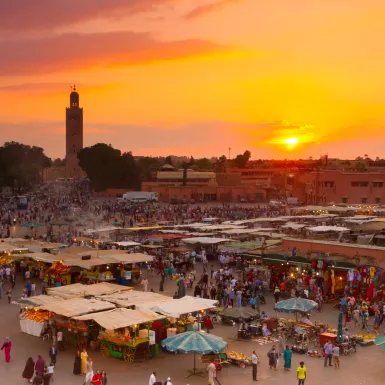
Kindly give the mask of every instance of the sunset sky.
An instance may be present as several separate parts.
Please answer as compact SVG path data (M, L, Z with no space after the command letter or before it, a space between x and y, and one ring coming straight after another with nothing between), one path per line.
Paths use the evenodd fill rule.
M385 0L64 0L20 0L3 2L0 7L0 141L12 140L42 146L50 157L65 157L65 108L69 103L70 85L75 83L80 94L80 103L84 110L85 146L103 142L136 155L191 155L195 157L227 155L229 145L234 155L249 148L253 158L305 158L328 153L330 157L385 156Z

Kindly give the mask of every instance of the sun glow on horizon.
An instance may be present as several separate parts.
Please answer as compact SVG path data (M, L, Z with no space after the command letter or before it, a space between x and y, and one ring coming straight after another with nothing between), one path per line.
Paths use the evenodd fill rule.
M292 146L296 146L294 145L298 144L299 140L298 138L292 137L293 138L288 138L284 140L284 143L289 145Z

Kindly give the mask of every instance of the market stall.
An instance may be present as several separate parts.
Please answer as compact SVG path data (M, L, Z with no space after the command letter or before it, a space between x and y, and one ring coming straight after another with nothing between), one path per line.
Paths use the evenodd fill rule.
M51 325L54 328L63 330L64 343L82 349L86 347L89 341L93 339L97 333L94 329L90 329L89 324L81 320L74 319L75 317L87 314L109 310L115 308L114 304L94 299L78 298L73 298L69 299L56 301L45 305L40 306L40 310L46 310L54 314Z
M47 327L48 320L53 317L53 313L45 310L37 309L30 309L20 314L19 320L20 324L20 328L21 332L37 337L41 337L44 331Z
M128 363L132 363L138 359L144 359L148 358L150 345L155 345L155 333L149 329L149 324L154 321L166 317L148 310L136 310L120 308L104 312L88 314L74 318L79 321L88 321L92 320L103 328L99 333L98 339L102 341L100 348L101 353L106 357L111 357L122 358Z

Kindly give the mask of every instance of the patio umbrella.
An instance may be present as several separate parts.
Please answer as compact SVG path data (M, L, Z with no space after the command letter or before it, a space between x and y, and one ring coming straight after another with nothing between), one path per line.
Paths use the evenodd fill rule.
M306 314L312 310L316 309L319 305L314 301L302 298L289 298L291 299L284 300L279 302L275 304L275 310L278 312L295 313L297 318L298 313Z
M228 308L220 312L219 315L222 317L230 319L236 322L240 322L244 321L248 322L256 319L260 316L259 315L257 311L253 309L245 307L236 307L232 308Z
M343 328L343 315L342 311L339 311L338 320L338 328L337 337L336 341L338 342L342 342Z
M42 224L35 223L29 222L27 223L25 223L20 226L22 227L29 228L33 229L31 228L37 228L45 226Z
M190 374L188 377L195 375L202 375L202 371L196 369L196 354L202 355L211 353L218 354L224 351L227 345L227 343L220 337L200 331L192 331L175 335L162 341L162 346L171 352L194 353L194 369L189 370Z
M385 349L385 335L381 336L375 338L375 343L376 345L381 347L384 351Z

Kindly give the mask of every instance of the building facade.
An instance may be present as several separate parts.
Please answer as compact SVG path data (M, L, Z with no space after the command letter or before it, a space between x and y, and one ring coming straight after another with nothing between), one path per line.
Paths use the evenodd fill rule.
M304 173L295 173L292 196L297 197L306 204L342 203L351 204L385 204L385 172L345 172L338 170L324 170Z
M80 108L79 101L79 95L74 86L70 96L70 106L66 108L66 177L70 178L83 176L83 173L79 166L78 153L83 147L83 108Z

